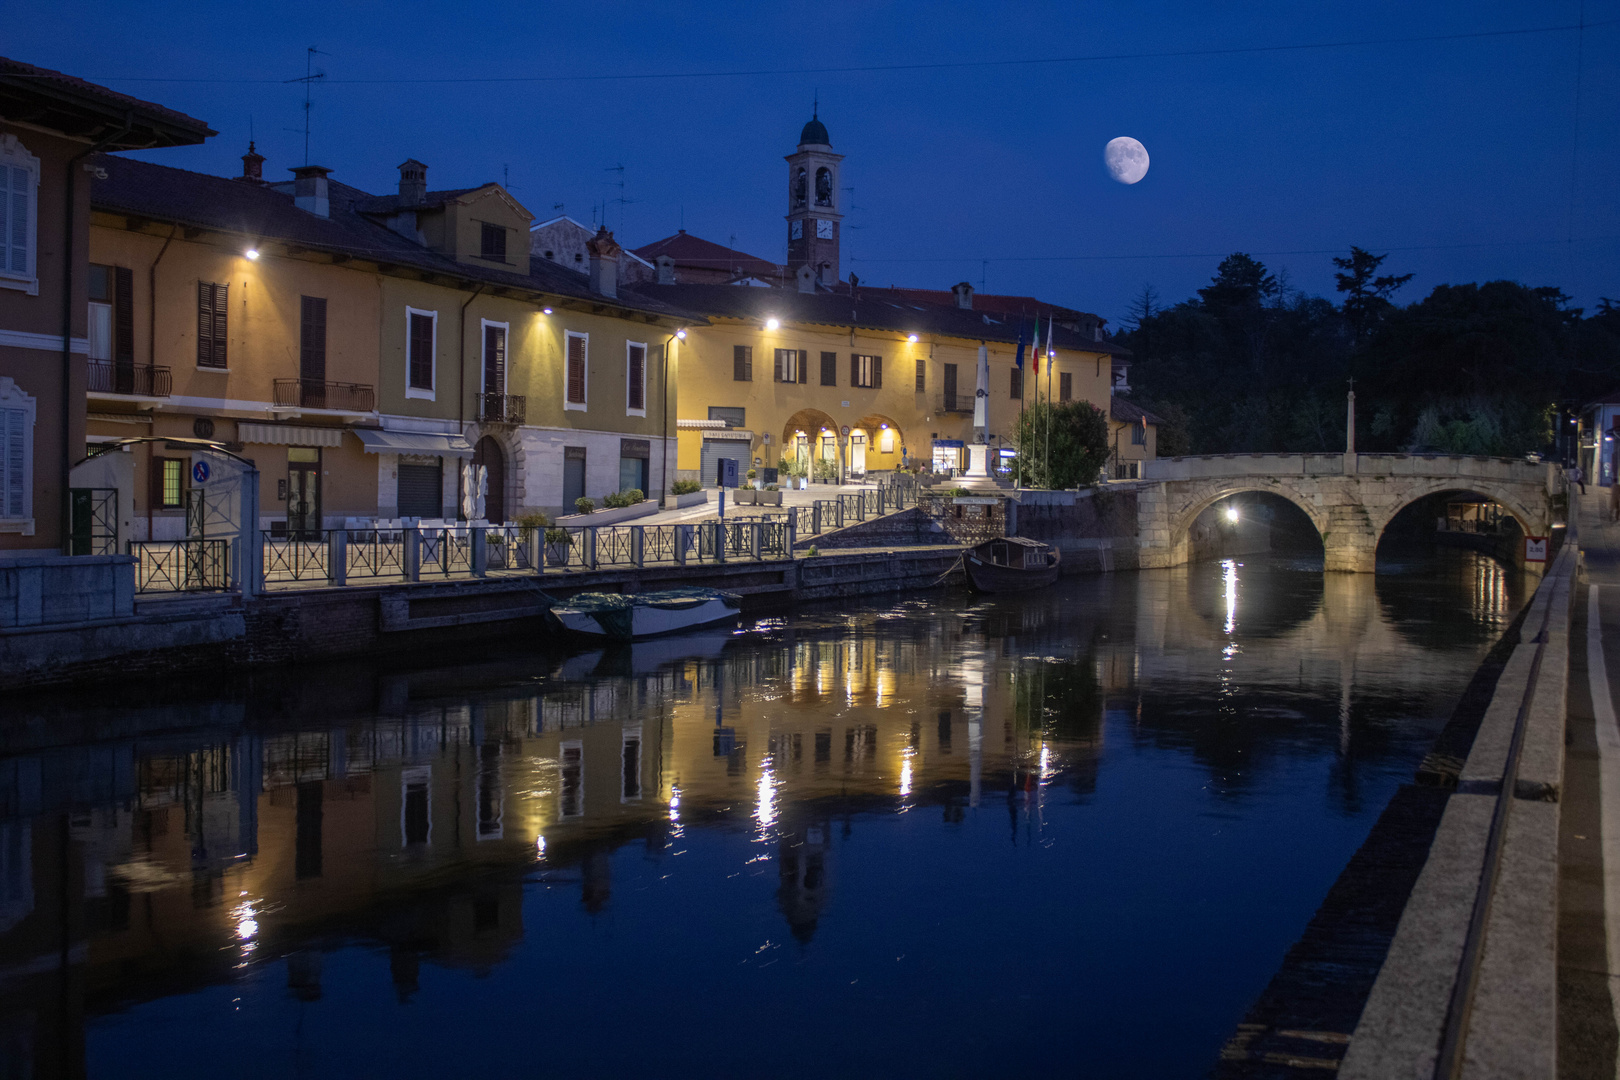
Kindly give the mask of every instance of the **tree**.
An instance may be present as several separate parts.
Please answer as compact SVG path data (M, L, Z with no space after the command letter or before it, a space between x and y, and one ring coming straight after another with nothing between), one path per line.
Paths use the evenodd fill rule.
M1019 418L1014 431L1018 457L1015 468L1027 486L1055 489L1073 488L1095 483L1109 456L1109 434L1106 416L1101 410L1085 401L1058 403L1039 401L1027 408Z
M1364 338L1394 306L1391 299L1394 292L1413 278L1414 274L1374 276L1388 255L1376 255L1353 245L1349 258L1334 257L1333 261L1340 271L1335 274L1337 290L1346 294L1343 304L1344 316L1351 329L1353 342L1358 348Z
M1218 266L1216 275L1210 285L1198 290L1204 308L1217 320L1225 334L1230 351L1242 357L1251 369L1258 372L1265 368L1267 335L1270 321L1268 306L1280 293L1280 284L1263 264L1244 253L1239 252L1226 257Z
M1158 292L1151 283L1144 283L1141 293L1133 300L1127 314L1134 330L1141 330L1144 324L1151 321L1163 310Z

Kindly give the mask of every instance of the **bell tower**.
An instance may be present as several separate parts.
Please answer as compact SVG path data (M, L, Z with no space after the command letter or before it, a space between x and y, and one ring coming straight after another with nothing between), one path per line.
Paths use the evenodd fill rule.
M809 266L820 285L830 285L840 278L840 248L842 215L839 211L839 173L843 156L833 152L826 127L818 120L819 106L802 130L797 151L785 159L788 164L788 223L787 268L791 278L801 266Z

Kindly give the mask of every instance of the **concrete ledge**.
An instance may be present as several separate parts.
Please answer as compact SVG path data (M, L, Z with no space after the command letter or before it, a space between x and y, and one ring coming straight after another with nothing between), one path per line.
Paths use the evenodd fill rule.
M1573 544L1567 544L1539 585L1522 627L1531 639L1517 647L1504 668L1419 876L1338 1074L1349 1079L1432 1076L1482 877L1490 828L1498 797L1511 799L1464 1046L1466 1077L1554 1077L1556 1070L1558 799L1562 784L1572 588L1578 557ZM1515 792L1501 791L1513 727L1529 693ZM1529 685L1532 662L1545 624L1544 649L1535 685Z
M602 527L655 514L660 508L658 503L652 500L645 500L630 507L600 509L588 514L574 514L559 517L552 523L557 526L570 527Z

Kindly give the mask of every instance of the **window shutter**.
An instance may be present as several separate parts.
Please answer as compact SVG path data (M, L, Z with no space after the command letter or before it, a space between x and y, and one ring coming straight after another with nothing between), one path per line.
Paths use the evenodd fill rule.
M133 271L127 267L114 267L114 359L120 363L132 364L134 359L133 301Z
M568 340L567 369L567 399L570 403L585 404L586 387L585 366L586 362L585 347L585 338L570 336Z
M303 296L301 300L301 339L300 376L305 382L324 383L326 368L326 298Z
M158 509L163 507L163 481L166 459L161 457L152 457L150 464L149 489L148 495L149 501L149 509Z
M784 350L777 348L774 352L774 360L775 364L774 375L774 380L779 383L784 380L783 362Z
M13 258L10 241L11 235L10 220L11 190L10 179L11 167L0 166L0 269L7 269L11 267Z
M3 482L4 503L0 509L6 517L21 518L24 513L24 493L27 480L24 471L26 413L21 409L0 410L0 433L4 439L4 471Z
M882 356L873 356L872 361L872 388L882 388Z
M488 394L504 394L506 387L506 331L500 326L486 326L484 333L484 392Z
M916 367L915 382L915 393L924 393L926 386L926 361L918 358L915 362Z
M431 315L414 313L410 316L408 350L408 376L410 386L415 389L433 390L433 360L435 321Z
M628 407L634 409L645 409L644 385L645 371L645 346L630 346L629 353L628 376L629 380Z
M852 353L850 359L850 386L857 387L861 386L860 355Z
M734 349L734 381L752 381L752 347L748 346L736 345Z
M801 384L808 384L808 367L807 363L808 353L806 350L799 350L794 353L797 372L797 381Z
M213 358L215 367L224 369L227 365L228 283L218 283L213 286L213 339L214 351Z
M209 283L198 281L197 366L211 366L213 354L213 301L212 294L213 286Z

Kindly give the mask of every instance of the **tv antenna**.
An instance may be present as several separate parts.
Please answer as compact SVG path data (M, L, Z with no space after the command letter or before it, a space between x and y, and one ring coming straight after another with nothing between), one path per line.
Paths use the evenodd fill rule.
M607 202L617 203L620 207L621 216L620 221L620 233L625 230L625 207L634 201L625 197L626 184L625 175L625 166L621 163L607 168L603 171L618 173L618 180L612 186L619 187L619 195L616 199L605 200L603 211L603 227L606 228L606 206Z
M303 108L305 116L304 132L304 164L308 165L310 161L309 154L310 132L312 103L311 88L314 83L325 78L325 72L313 73L313 59L315 55L329 55L310 45L306 50L306 76L283 81L287 84L302 83L305 88L305 97Z

